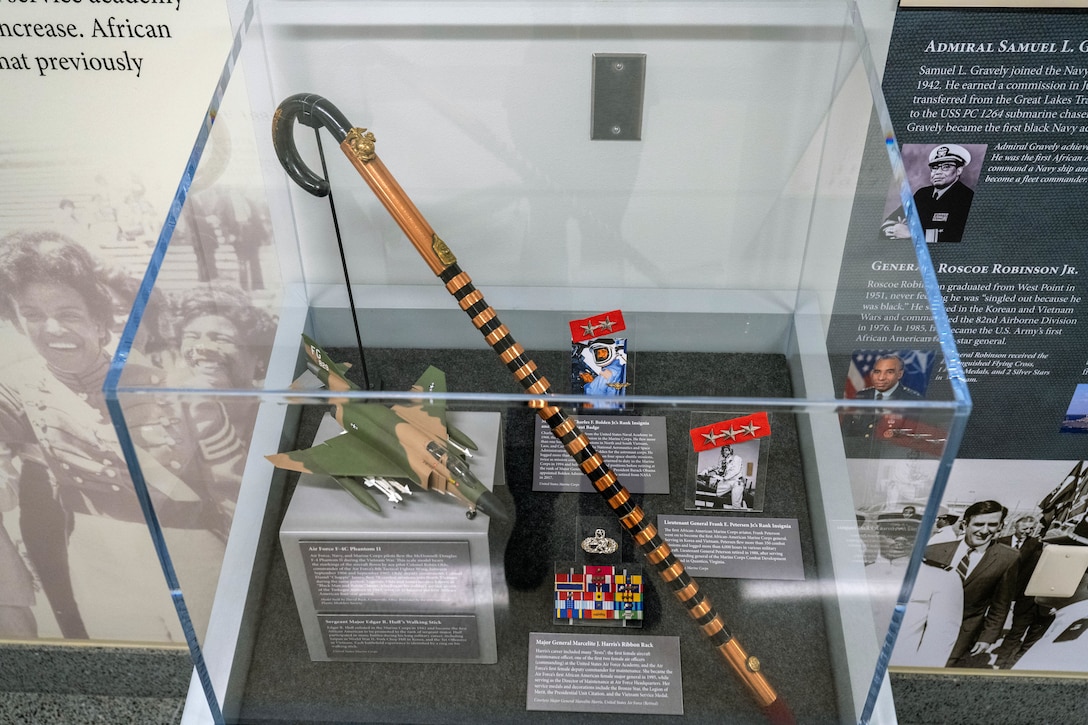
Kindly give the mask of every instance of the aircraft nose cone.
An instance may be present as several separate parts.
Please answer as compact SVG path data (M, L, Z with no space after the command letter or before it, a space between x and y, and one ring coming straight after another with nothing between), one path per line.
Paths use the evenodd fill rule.
M493 493L485 490L479 497L475 503L477 510L485 514L490 518L498 521L507 522L510 520L510 515L502 501Z

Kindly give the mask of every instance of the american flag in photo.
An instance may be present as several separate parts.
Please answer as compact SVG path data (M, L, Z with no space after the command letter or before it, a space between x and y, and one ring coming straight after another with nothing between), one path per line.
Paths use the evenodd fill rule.
M929 382L937 352L910 349L902 350L881 349L883 350L857 350L852 353L844 390L844 398L854 398L859 391L871 386L869 376L877 360L883 356L890 355L898 356L904 363L904 375L900 383L924 396Z

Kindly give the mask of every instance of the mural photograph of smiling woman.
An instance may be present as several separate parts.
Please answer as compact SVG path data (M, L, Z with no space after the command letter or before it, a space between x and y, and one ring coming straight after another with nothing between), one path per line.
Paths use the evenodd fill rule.
M0 381L0 448L6 456L0 482L7 512L0 550L0 621L7 631L33 637L57 631L66 638L183 641L177 617L157 564L136 494L105 404L102 388L112 355L117 322L134 285L131 279L100 262L75 240L52 231L15 232L0 239L0 315L28 343L6 363ZM193 554L191 570L185 561L176 562L187 587L213 588L217 571L201 571L199 560L221 559L245 454L244 440L237 431L251 428L253 411L195 397L195 402L148 401L134 404L125 414L137 451L157 472L152 498L161 524ZM251 341L275 327L272 317L249 304L244 292L200 287L189 290L158 321L157 355L127 364L125 385L154 386L170 382L191 387L250 385L263 373Z

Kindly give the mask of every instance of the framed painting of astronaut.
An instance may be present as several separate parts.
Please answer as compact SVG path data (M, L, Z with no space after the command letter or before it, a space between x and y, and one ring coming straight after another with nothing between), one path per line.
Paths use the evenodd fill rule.
M618 397L625 396L626 388L631 384L627 354L627 339L620 337L615 338L603 337L582 342L576 341L572 343L571 358L571 385L573 393L596 396ZM603 403L592 405L597 409L619 409L623 407L621 402L615 404Z
M692 416L691 436L693 447L689 465L690 494L685 507L692 510L734 512L762 511L763 507L767 454L770 443L770 420L765 412L726 418L713 414L696 414Z

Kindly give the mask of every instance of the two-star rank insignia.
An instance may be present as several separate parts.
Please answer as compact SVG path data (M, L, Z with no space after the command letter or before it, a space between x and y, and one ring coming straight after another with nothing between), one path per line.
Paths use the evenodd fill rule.
M573 342L583 342L603 335L617 333L626 329L622 313L619 309L586 318L569 322Z

